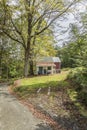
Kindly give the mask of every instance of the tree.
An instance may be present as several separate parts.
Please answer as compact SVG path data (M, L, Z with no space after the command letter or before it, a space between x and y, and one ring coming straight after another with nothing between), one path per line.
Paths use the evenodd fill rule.
M23 71L22 73L23 67L23 63L24 65L23 61L22 50L20 46L18 46L20 45L14 42L10 39L7 37L2 35L0 39L0 78L4 79L3 78L9 79L8 78L20 77L23 76Z
M87 41L86 43L87 39L87 35L86 37L87 32L86 31L82 31L83 29L83 25L82 27L77 26L79 25L73 24L72 23L71 29L69 34L70 34L71 39L69 43L62 47L58 49L57 48L57 53L60 57L62 61L62 66L65 67L73 67L82 66L86 67L83 65L86 65L86 55ZM84 30L86 30L86 26L85 28Z
M29 68L29 62L31 67L32 67L32 63L31 65L32 59L32 46L34 47L36 43L36 40L39 35L44 33L45 31L46 30L51 26L53 22L64 14L77 0L75 0L72 2L67 2L70 4L66 5L63 4L62 0L56 1L58 0L51 0L53 1L48 0L42 1L44 0L21 0L17 1L17 3L11 4L11 1L5 0L1 1L3 2L0 1L2 8L2 10L3 14L1 18L3 19L2 26L1 24L0 28L3 32L6 35L13 40L20 44L21 44L24 49L25 64L24 67L24 76L26 77L28 76ZM31 73L32 74L33 74L32 70Z

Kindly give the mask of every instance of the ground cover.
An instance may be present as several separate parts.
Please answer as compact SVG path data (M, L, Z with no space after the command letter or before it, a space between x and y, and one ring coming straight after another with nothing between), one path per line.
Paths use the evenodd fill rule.
M67 77L68 71L65 71L60 74L53 75L43 76L38 76L30 78L25 78L20 80L20 86L16 87L14 87L14 91L18 93L20 96L24 96L25 97L32 93L36 93L38 90L39 89L41 88L43 92L48 88L50 87L51 89L55 89L58 87L56 86L62 87L67 86L67 82L65 80Z
M16 87L14 85L14 91L17 95L23 99L28 103L31 103L36 108L40 110L46 114L50 115L52 118L53 119L60 124L61 128L60 130L63 128L67 130L86 130L87 126L87 119L86 112L81 105L77 99L76 101L76 93L72 88L70 85L70 83L66 80L68 75L69 71L62 71L61 74L45 76L40 76L29 78L21 79L18 84L21 84Z

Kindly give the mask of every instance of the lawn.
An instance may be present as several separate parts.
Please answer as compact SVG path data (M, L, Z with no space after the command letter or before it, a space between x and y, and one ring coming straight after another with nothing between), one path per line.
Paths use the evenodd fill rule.
M37 85L40 84L47 84L48 82L48 85L50 81L51 82L64 81L66 79L68 72L64 71L66 72L59 73L59 74L44 76L39 76L31 78L23 79L21 81L21 87L23 85L27 85L31 86L31 87L35 85L35 87L37 83Z
M30 78L25 78L20 80L20 86L14 88L15 93L16 92L18 92L19 95L22 96L26 95L30 93L35 92L40 88L44 89L45 87L45 89L51 87L51 89L53 89L59 86L60 87L64 87L68 85L67 81L65 81L66 77L67 79L68 71L64 71L58 74L45 76L38 76Z

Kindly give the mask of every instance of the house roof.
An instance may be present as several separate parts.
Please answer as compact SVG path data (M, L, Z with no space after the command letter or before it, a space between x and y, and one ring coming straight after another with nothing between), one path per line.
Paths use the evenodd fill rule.
M45 63L43 62L47 63L51 62L52 63L57 62L61 62L59 58L60 57L43 57L39 59L38 60L37 62Z

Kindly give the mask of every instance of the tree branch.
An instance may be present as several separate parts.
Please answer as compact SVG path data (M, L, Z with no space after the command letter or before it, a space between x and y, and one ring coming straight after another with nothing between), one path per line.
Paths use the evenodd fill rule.
M34 7L35 1L36 0L33 0L32 6L33 5Z
M74 0L67 8L55 17L50 21L50 23L41 30L38 32L36 32L36 35L38 35L46 30L54 21L67 11L73 4L76 0ZM41 15L37 20L37 23L43 16L44 15L46 15L45 14ZM33 36L32 35L32 37L33 37Z
M22 42L17 39L13 37L8 33L4 30L3 29L3 33L9 37L11 39L21 44L22 44L23 47L26 48L24 44L22 43L24 42Z
M25 41L23 36L22 35L22 34L15 25L11 17L11 21L13 25L13 27L14 27L16 32L20 35L24 45L26 48L25 44Z

